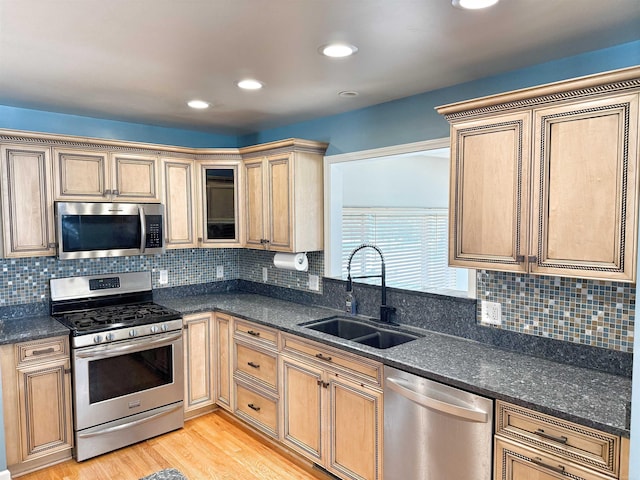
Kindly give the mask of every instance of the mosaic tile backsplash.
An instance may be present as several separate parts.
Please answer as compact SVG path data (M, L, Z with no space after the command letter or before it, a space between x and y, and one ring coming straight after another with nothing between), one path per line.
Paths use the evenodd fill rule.
M494 327L518 332L631 353L633 351L636 290L635 285L627 283L557 277L541 276L485 271L477 271L477 317L479 322L482 313L481 300L500 302L502 310L502 326Z

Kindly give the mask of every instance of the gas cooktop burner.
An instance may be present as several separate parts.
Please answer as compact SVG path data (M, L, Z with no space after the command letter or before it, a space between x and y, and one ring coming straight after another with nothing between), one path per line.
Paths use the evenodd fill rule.
M143 304L108 306L80 311L69 312L56 317L61 322L71 329L74 335L95 332L128 326L133 326L166 321L180 318L180 314L175 311L154 303Z

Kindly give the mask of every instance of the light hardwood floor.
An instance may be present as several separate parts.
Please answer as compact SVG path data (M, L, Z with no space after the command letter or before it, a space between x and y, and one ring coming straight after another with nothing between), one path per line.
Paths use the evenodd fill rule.
M79 463L72 460L20 477L20 480L135 480L165 468L177 468L190 480L317 480L330 478L321 473L314 471L262 440L258 435L239 425L223 412L217 411L185 422L185 428Z

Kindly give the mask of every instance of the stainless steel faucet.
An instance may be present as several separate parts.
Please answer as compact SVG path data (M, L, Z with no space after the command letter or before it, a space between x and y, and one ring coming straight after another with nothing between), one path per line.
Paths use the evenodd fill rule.
M351 292L353 288L352 279L381 278L381 292L380 321L386 323L391 323L391 316L396 310L395 308L386 305L386 281L385 264L384 257L381 250L376 246L372 244L361 244L352 251L349 257L347 269L348 273L347 280L347 291ZM352 277L351 274L351 263L353 258L356 253L365 248L372 248L379 254L381 261L381 275L368 275Z

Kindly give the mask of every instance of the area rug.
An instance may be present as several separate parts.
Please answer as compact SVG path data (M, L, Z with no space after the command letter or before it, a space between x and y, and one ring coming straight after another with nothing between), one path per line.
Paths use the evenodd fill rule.
M169 469L165 469L144 477L139 480L188 480L180 471L176 469L171 468Z

